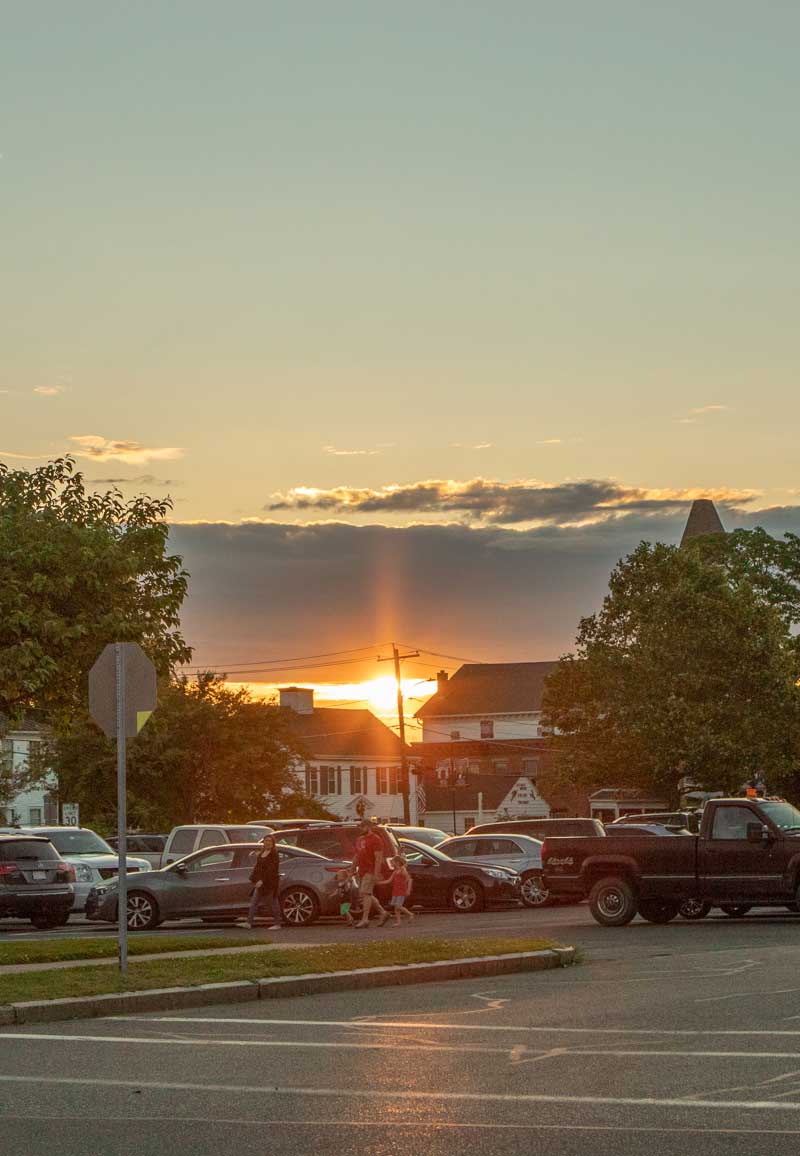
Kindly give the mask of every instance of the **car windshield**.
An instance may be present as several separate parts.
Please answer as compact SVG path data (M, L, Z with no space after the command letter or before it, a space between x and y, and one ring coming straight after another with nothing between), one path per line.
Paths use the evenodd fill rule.
M791 804L784 802L766 802L760 801L759 805L770 820L781 830L800 830L800 811Z
M107 854L115 855L116 853L105 841L92 831L86 830L65 829L59 831L43 832L60 853L64 855Z
M416 841L401 839L400 844L401 849L406 856L410 859L415 856L421 856L426 855L435 860L441 862L452 862L451 858L442 852L439 848L426 845Z

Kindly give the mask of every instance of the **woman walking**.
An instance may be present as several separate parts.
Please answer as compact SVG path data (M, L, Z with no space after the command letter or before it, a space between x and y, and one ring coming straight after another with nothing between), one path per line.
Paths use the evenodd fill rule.
M265 904L269 904L272 914L273 923L269 926L273 931L282 927L282 914L279 899L279 856L275 841L271 835L266 835L262 842L262 850L255 862L249 879L254 885L249 908L248 923L250 929L254 928L259 908Z

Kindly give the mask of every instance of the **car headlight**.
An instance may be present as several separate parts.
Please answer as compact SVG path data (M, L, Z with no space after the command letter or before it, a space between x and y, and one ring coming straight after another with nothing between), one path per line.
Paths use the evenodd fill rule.
M93 873L91 867L85 864L74 864L76 882L91 882L93 878Z
M513 881L516 876L506 871L493 868L484 868L485 873L494 878L506 881Z

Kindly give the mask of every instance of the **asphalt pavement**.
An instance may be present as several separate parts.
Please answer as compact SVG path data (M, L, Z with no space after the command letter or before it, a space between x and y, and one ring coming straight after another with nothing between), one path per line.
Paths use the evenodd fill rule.
M673 1156L691 1147L708 1154L795 1154L800 1140L800 918L776 915L653 926L637 922L620 930L595 928L582 908L517 914L527 927L559 928L559 937L583 948L585 964L560 971L199 1009L191 1011L0 1030L0 1124L9 1151L31 1156L210 1154L358 1154L458 1156L476 1145L487 1156L534 1152L539 1156ZM486 918L433 917L476 929Z

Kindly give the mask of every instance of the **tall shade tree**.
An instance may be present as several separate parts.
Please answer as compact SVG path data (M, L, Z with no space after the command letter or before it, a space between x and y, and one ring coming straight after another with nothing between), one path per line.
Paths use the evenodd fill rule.
M181 558L167 553L169 500L142 496L126 501L118 491L89 492L72 459L63 457L32 471L12 470L0 462L0 715L12 721L33 712L55 726L64 726L86 700L86 674L105 645L113 641L137 641L143 646L163 676L192 655L180 632L179 613L188 585Z
M332 817L304 794L294 771L302 752L291 734L290 717L278 707L252 698L245 688L231 689L220 676L205 674L192 682L184 677L162 683L158 708L142 732L128 747L128 818L134 828L168 830L174 825L187 822L238 822L278 815ZM44 756L58 774L61 797L80 804L82 818L105 829L112 827L116 810L116 787L114 747L85 716L82 726L49 744Z
M681 548L643 543L614 569L601 611L580 621L575 653L563 658L547 682L544 702L545 722L558 729L554 739L561 774L573 783L654 788L677 802L679 782L685 777L707 790L735 791L761 773L774 788L790 780L798 761L798 699L796 649L785 604L773 605L772 581L757 584L741 560L741 542L728 560L723 549L699 547Z

